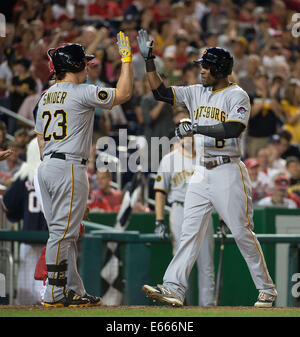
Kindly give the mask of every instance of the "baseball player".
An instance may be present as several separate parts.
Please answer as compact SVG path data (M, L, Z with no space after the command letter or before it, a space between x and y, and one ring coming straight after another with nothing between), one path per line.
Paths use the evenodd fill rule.
M171 209L169 221L174 255L178 249L180 244L180 237L183 220L184 206L184 201L187 187L191 176L193 175L195 163L195 150L193 141L193 137L184 137L180 141L173 151L163 157L160 163L157 174L154 186L155 194L155 203L156 223L155 232L163 239L166 233L166 227L164 223L164 209L166 198L171 205ZM198 275L198 304L201 306L214 306L214 245L212 217L210 217L207 231L204 238L197 261Z
M120 76L115 88L103 88L90 84L85 84L87 77L87 62L95 57L91 55L86 55L82 46L78 44L65 44L55 49L49 49L48 54L54 68L56 81L41 97L35 109L35 131L37 135L42 161L37 170L37 179L42 200L42 206L49 230L49 237L46 248L46 261L48 276L48 285L45 292L44 305L48 307L71 306L84 306L101 304L100 298L85 294L81 278L77 272L71 273L69 269L76 269L76 241L79 235L80 225L86 207L89 188L87 172L87 162L91 148L94 114L95 107L110 109L114 106L126 102L132 96L133 80L132 57L129 39L122 31L117 34L119 53L120 51L122 64ZM66 279L69 274L78 276L73 279ZM68 256L72 256L72 261L68 261ZM69 249L73 251L68 254Z
M186 194L184 208L184 218L179 247L168 267L163 278L163 285L152 286L146 285L142 288L148 297L177 306L182 306L187 286L188 277L198 255L208 224L213 207L228 226L248 266L251 275L259 294L255 307L271 307L277 296L277 292L268 271L261 247L253 231L253 211L251 195L251 183L244 163L240 161L241 153L241 137L247 126L250 112L250 101L247 93L234 83L230 83L228 77L232 73L233 59L229 52L221 48L209 48L204 51L201 59L195 61L201 68L202 84L193 85L184 87L165 87L155 69L154 58L152 51L153 41L149 42L146 30L140 30L137 38L140 51L145 59L147 75L152 91L156 99L164 101L174 105L185 105L189 111L192 123L181 123L175 131L178 136L183 137L194 134L196 153L196 164L194 173L190 180Z

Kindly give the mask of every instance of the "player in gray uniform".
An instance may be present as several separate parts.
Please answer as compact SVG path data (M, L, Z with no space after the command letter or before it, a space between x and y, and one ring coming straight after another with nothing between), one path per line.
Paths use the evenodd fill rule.
M187 286L188 277L198 255L207 227L209 218L214 207L231 231L238 247L246 262L255 285L259 292L258 300L254 303L256 307L271 307L277 296L277 292L268 271L261 247L253 231L253 211L251 195L251 183L244 163L240 160L241 154L241 137L248 124L251 106L247 93L237 85L229 82L228 76L232 73L233 59L229 52L221 48L209 48L204 51L201 59L196 61L201 67L202 84L183 87L165 87L155 68L152 51L153 42L148 41L147 31L139 30L138 39L139 48L146 61L147 76L153 93L156 99L164 101L174 105L185 105L189 111L192 123L181 123L176 130L176 134L181 137L194 134L195 144L197 154L195 171L191 179L186 193L184 213L180 246L165 272L162 285L152 286L146 285L142 288L148 297L173 305L182 306Z
M174 255L178 249L180 244L180 238L184 212L184 204L185 196L190 177L193 176L196 156L193 139L193 137L185 137L180 140L180 143L175 144L175 149L163 157L160 163L157 174L154 186L155 194L156 232L163 239L167 231L164 222L164 209L166 198L171 205L171 210L169 218L172 246ZM197 259L198 277L198 302L199 306L214 306L214 291L215 287L214 274L214 245L212 217L210 217L208 227Z
M99 107L108 109L125 102L131 97L133 85L133 75L131 50L128 38L120 31L117 36L122 65L120 77L115 88L103 88L85 83L87 78L87 64L94 56L86 55L82 46L78 44L66 44L54 49L49 50L48 54L54 66L56 81L41 97L35 110L35 131L37 135L42 161L37 172L38 188L41 194L43 208L49 231L49 237L46 248L46 261L48 276L48 285L45 292L44 301L44 306L84 306L101 304L101 299L87 294L76 268L76 242L79 235L80 225L86 207L89 187L87 173L87 161L91 150L94 114L94 108Z

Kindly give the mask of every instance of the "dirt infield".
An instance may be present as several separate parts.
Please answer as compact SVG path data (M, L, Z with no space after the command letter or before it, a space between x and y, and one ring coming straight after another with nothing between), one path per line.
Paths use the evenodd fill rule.
M242 310L257 311L261 310L253 307L245 306L227 306L207 307L189 306L185 306L178 308L179 307L159 306L126 306L127 305L121 306L109 306L104 305L96 307L94 306L90 307L80 308L81 309L90 310L94 310L95 308L99 309L108 310L133 310L135 309L148 311L149 310L157 310L161 308L168 308L171 310L205 310L209 311L211 310L215 311L222 310L220 311L227 310L238 311ZM53 308L45 307L41 305L0 305L0 310L4 309L13 310L57 310L57 308ZM293 310L300 311L300 307L273 307L271 308L262 309L264 310L275 311ZM63 308L66 309L75 310L77 309L71 308Z
M29 306L17 305L2 305L0 308L0 317L300 317L300 308L282 307L276 307L264 309L260 309L252 307L228 307L224 306L216 307L201 307L189 306L178 308L174 308L167 306L104 306L80 308L46 308L40 305Z

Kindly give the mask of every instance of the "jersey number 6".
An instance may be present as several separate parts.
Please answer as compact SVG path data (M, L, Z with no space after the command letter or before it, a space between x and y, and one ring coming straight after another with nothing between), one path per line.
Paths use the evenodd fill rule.
M58 109L54 112L53 116L55 119L60 117L61 115L61 119L57 124L57 126L61 129L59 134L55 130L51 135L51 133L47 135L47 132L52 120L52 115L50 111L49 110L43 111L42 116L43 119L47 118L47 120L45 124L43 133L43 137L46 142L50 141L53 135L54 140L58 141L64 139L67 135L67 116L66 112L62 109Z

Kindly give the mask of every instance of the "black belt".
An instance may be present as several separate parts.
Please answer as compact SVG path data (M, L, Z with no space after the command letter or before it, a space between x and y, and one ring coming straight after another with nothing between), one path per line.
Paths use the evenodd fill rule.
M230 157L226 156L222 156L222 162L218 162L217 160L213 160L205 162L203 162L203 166L210 170L211 169L212 169L217 166L231 162L231 161Z
M55 152L51 154L50 158L55 158L59 159L66 160L66 155L63 153ZM86 159L82 159L81 162L82 165L86 165L87 161Z
M174 201L173 200L172 205L175 203L180 204L178 205L184 206L184 202L178 201Z

